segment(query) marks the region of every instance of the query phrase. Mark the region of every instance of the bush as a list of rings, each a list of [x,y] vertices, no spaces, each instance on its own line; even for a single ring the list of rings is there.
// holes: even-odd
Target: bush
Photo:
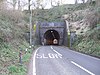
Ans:
[[[91,55],[98,56],[100,57],[100,34],[99,29],[95,28],[93,30],[87,31],[86,35],[82,36],[79,36],[79,37],[76,41],[73,46],[77,51]]]
[[[13,75],[17,74],[16,75],[25,75],[26,71],[26,68],[23,66],[19,66],[13,65],[8,67],[9,73],[10,75],[14,74]],[[21,73],[22,73],[23,74],[21,74]]]
[[[14,65],[13,65],[9,67],[8,68],[9,72],[11,73],[15,72],[16,74],[18,71],[18,67]]]

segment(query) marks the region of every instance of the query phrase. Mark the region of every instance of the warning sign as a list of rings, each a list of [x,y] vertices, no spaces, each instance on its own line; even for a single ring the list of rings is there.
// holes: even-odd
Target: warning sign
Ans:
[[[56,39],[54,39],[53,42],[53,44],[58,44],[58,40]]]

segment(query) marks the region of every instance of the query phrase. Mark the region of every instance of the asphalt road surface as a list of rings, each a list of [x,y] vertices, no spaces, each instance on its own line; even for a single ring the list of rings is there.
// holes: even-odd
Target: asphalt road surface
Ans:
[[[30,74],[28,75],[100,75],[100,59],[95,58],[87,55],[76,52],[71,50],[66,47],[56,46],[44,46],[40,47],[36,50],[32,59],[33,59],[33,61],[30,70],[31,68]]]

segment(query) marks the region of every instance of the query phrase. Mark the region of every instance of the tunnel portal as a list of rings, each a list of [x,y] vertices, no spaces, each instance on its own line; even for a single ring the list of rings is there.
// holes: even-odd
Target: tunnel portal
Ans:
[[[61,45],[59,46],[63,45],[67,45],[67,35],[66,22],[64,21],[60,22],[38,22],[36,26],[36,34],[35,32],[36,36],[36,44],[45,45]]]
[[[44,37],[44,44],[47,45],[59,45],[59,41],[60,37],[59,33],[55,30],[49,30],[45,32]]]

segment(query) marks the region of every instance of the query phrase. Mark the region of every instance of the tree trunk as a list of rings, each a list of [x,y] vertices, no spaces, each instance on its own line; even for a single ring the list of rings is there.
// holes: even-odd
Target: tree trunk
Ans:
[[[78,2],[79,1],[75,0],[75,4],[78,4]]]
[[[28,10],[31,14],[30,8],[31,6],[30,1],[32,0],[28,0]]]
[[[53,1],[51,0],[51,7],[53,7]]]
[[[83,3],[85,3],[85,0],[82,0]]]
[[[21,10],[20,0],[18,0],[18,10]]]

